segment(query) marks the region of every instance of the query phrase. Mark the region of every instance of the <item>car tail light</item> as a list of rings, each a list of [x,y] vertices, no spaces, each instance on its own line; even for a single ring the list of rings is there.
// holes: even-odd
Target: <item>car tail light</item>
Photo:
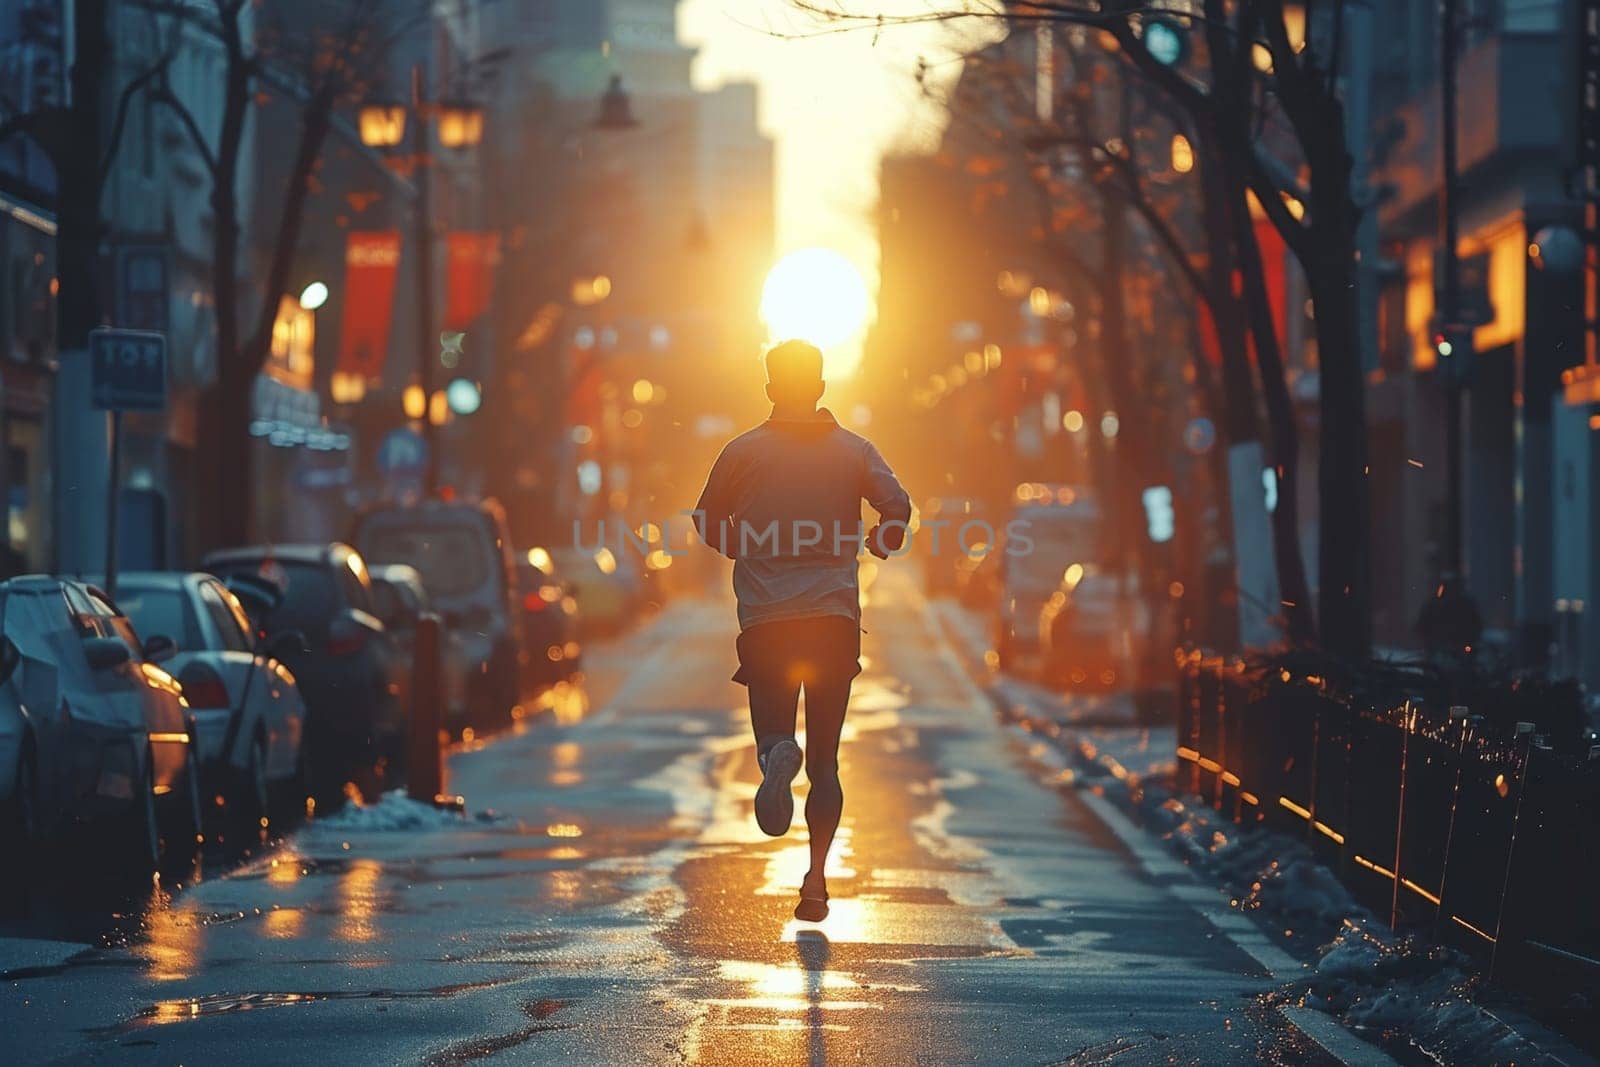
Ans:
[[[180,673],[179,681],[185,698],[191,708],[226,708],[230,706],[230,699],[223,680],[215,670],[204,663],[192,662]]]
[[[342,657],[356,654],[364,647],[368,634],[367,630],[358,623],[351,620],[341,620],[334,623],[330,630],[326,651],[333,656]]]
[[[539,592],[535,591],[526,594],[523,599],[523,607],[526,612],[531,613],[537,613],[542,611],[548,606],[548,602],[541,596]]]

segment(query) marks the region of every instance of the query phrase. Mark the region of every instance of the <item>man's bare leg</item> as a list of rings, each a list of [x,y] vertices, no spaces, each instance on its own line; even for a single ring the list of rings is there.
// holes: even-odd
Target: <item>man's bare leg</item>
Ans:
[[[764,779],[756,797],[757,823],[769,836],[782,836],[792,818],[793,804],[790,784],[799,767],[799,752],[794,740],[796,719],[800,688],[798,684],[772,684],[759,680],[749,686],[752,728],[756,743],[758,764]],[[780,745],[785,746],[778,754],[787,764],[769,769],[769,755]]]
[[[805,809],[809,838],[810,867],[801,888],[801,902],[795,912],[796,917],[808,921],[819,921],[827,915],[826,862],[842,814],[843,794],[838,774],[838,748],[852,681],[848,678],[841,682],[808,683],[805,688],[806,749],[805,762],[809,788]]]

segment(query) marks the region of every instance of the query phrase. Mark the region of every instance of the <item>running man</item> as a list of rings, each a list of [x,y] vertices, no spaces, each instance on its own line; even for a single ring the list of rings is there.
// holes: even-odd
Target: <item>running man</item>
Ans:
[[[801,920],[819,922],[828,914],[825,862],[841,816],[843,795],[838,776],[838,746],[853,678],[860,672],[860,611],[857,557],[863,546],[881,559],[902,548],[911,514],[910,499],[876,448],[865,438],[841,428],[828,410],[817,406],[825,387],[821,350],[800,340],[775,345],[766,355],[767,395],[773,405],[769,420],[729,442],[716,460],[697,506],[699,531],[708,545],[734,560],[733,583],[741,632],[737,642],[739,668],[733,679],[747,686],[762,782],[755,797],[756,822],[767,835],[782,836],[789,828],[794,808],[791,785],[803,762],[810,786],[805,808],[811,861],[794,915]],[[805,692],[807,750],[803,755],[794,737],[801,689]],[[862,534],[861,503],[864,498],[878,512],[879,524]]]

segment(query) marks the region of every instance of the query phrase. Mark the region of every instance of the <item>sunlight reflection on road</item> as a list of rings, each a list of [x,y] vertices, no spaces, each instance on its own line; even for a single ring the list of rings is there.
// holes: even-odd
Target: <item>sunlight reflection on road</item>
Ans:
[[[172,906],[170,898],[158,891],[159,899],[153,902],[148,913],[145,926],[146,939],[138,949],[150,965],[148,977],[156,982],[177,981],[189,978],[197,967],[203,932],[201,920],[191,907],[184,905]]]
[[[381,864],[371,860],[359,859],[351,862],[339,885],[340,907],[340,920],[335,929],[335,937],[340,940],[361,943],[374,941],[378,935],[375,919],[381,902],[378,886],[382,873]]]
[[[549,753],[552,770],[549,777],[551,785],[566,787],[574,786],[583,783],[583,773],[577,769],[582,757],[582,747],[578,743],[568,740],[558,742],[550,747]]]

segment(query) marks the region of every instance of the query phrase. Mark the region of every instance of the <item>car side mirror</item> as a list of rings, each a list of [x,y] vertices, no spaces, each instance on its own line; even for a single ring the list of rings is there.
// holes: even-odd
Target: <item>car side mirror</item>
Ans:
[[[262,653],[271,658],[278,659],[289,653],[305,653],[309,648],[306,636],[302,630],[290,629],[275,633],[263,643],[261,649]]]
[[[8,636],[0,638],[0,686],[11,680],[21,661],[20,651],[12,639]]]
[[[179,650],[176,641],[168,635],[156,634],[148,638],[144,643],[140,656],[146,661],[159,664],[173,657]]]
[[[131,660],[132,654],[127,644],[119,638],[109,637],[93,637],[84,639],[83,645],[88,665],[94,670],[103,670],[110,669],[123,665]]]

